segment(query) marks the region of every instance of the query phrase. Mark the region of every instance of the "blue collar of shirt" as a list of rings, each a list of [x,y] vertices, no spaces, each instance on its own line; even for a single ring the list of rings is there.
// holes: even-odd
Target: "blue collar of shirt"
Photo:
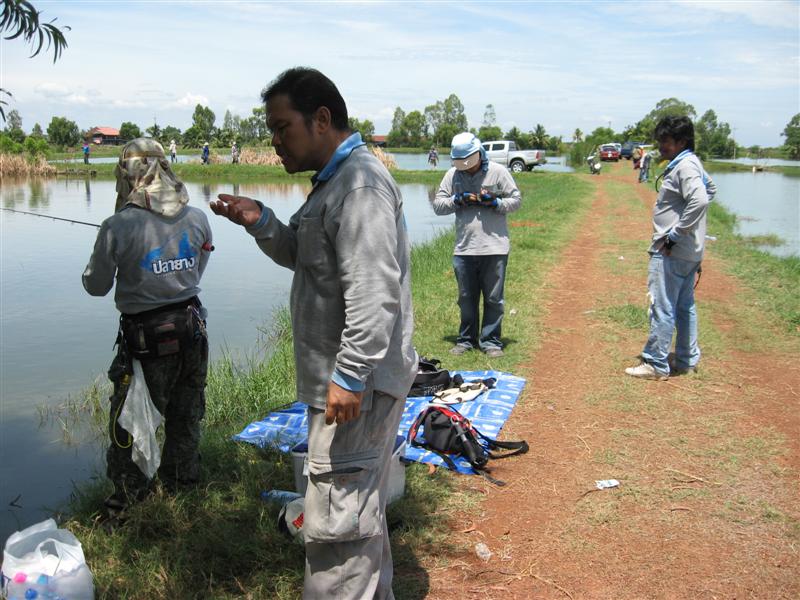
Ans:
[[[331,158],[324,168],[312,177],[312,183],[324,182],[330,179],[336,172],[341,163],[351,154],[354,149],[365,145],[359,132],[356,132],[351,135],[338,146]]]
[[[681,161],[685,158],[694,154],[692,150],[686,149],[678,154],[667,166],[664,172],[664,175],[668,175],[678,164]],[[702,173],[702,178],[703,184],[707,186],[709,178],[705,171],[701,169]]]
[[[665,169],[667,173],[671,171],[675,168],[679,162],[685,158],[693,153],[690,149],[685,149],[672,159]]]

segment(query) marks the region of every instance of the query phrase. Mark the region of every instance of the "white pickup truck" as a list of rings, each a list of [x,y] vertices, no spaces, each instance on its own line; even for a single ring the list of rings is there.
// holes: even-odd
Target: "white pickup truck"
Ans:
[[[532,171],[535,166],[539,166],[546,163],[546,154],[545,150],[518,150],[514,141],[489,141],[481,143],[484,150],[485,150],[490,161],[501,164],[509,168],[513,173],[519,173],[525,170]]]

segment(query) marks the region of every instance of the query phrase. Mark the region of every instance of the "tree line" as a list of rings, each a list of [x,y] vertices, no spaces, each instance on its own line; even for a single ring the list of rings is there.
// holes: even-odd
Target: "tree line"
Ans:
[[[562,136],[550,136],[541,123],[527,133],[514,126],[504,133],[496,121],[496,112],[492,104],[486,105],[482,122],[478,129],[469,127],[463,104],[457,95],[453,93],[446,98],[427,106],[422,110],[413,110],[407,113],[399,106],[395,108],[391,128],[387,137],[387,145],[391,147],[409,147],[448,146],[455,135],[464,131],[470,131],[483,141],[502,139],[514,141],[518,147],[544,149],[559,153],[562,149]]]
[[[560,154],[568,146],[573,164],[578,164],[600,144],[632,140],[645,144],[654,143],[654,127],[662,117],[670,115],[687,115],[693,120],[695,127],[695,152],[704,158],[732,158],[740,148],[733,139],[731,125],[720,120],[713,109],[706,110],[698,119],[694,106],[675,98],[662,99],[640,120],[618,132],[608,127],[598,127],[586,136],[578,127],[573,134],[571,143],[563,141],[561,136],[551,136],[540,123],[527,133],[514,126],[504,133],[496,123],[496,114],[492,104],[487,105],[480,128],[469,128],[462,103],[454,93],[447,98],[427,107],[423,112],[416,110],[406,113],[399,105],[395,110],[387,142],[390,147],[425,147],[429,145],[448,146],[453,136],[461,131],[471,131],[484,141],[502,139],[514,141],[519,148],[539,148]],[[220,128],[216,126],[216,114],[208,107],[198,104],[194,110],[191,126],[184,131],[176,127],[153,125],[143,131],[133,122],[123,122],[119,128],[122,140],[129,140],[146,135],[167,145],[174,139],[180,146],[198,148],[206,142],[216,146],[229,146],[235,141],[240,145],[268,144],[271,139],[263,106],[253,108],[251,115],[244,118],[226,111]],[[5,127],[0,134],[0,153],[46,154],[51,147],[68,148],[75,147],[88,138],[88,130],[82,131],[75,122],[65,117],[53,116],[45,131],[37,122],[27,135],[23,129],[21,115],[15,108],[7,112]],[[783,149],[786,157],[800,160],[800,112],[788,122],[781,135],[785,138]],[[352,130],[359,131],[366,142],[371,142],[375,132],[373,122],[350,117],[349,123]],[[762,151],[757,145],[746,149],[752,155],[758,156]]]
[[[658,121],[667,116],[688,116],[693,122],[695,129],[695,152],[704,159],[715,158],[735,158],[737,151],[743,149],[756,156],[760,156],[764,150],[758,146],[743,148],[736,143],[729,123],[720,121],[714,109],[707,109],[699,118],[695,106],[673,97],[660,100],[651,111],[635,123],[626,127],[619,133],[608,127],[598,127],[585,137],[579,128],[575,130],[570,156],[571,164],[580,164],[596,147],[605,143],[633,141],[643,144],[655,144],[655,128]],[[782,149],[786,156],[793,159],[800,159],[800,113],[792,118],[781,135],[786,138]]]

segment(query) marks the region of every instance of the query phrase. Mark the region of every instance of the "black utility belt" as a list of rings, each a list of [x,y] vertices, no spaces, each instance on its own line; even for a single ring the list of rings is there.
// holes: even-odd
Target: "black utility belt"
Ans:
[[[120,327],[129,353],[136,358],[155,358],[175,354],[193,342],[201,320],[199,312],[200,302],[196,296],[186,300],[133,315],[121,314]]]

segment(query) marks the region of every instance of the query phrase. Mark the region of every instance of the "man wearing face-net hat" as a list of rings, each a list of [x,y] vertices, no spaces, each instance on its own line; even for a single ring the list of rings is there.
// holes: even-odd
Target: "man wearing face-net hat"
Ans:
[[[455,355],[460,355],[472,349],[480,349],[489,359],[502,356],[501,326],[504,313],[504,283],[510,245],[506,214],[518,210],[521,200],[520,192],[506,167],[490,162],[480,140],[473,133],[463,132],[453,137],[450,154],[453,166],[445,175],[431,204],[437,215],[455,214],[456,238],[453,259],[453,265],[458,287],[458,304],[460,311],[460,323],[456,343],[449,351]],[[479,320],[479,305],[483,297],[483,316]]]
[[[156,468],[160,480],[167,490],[193,484],[199,480],[199,452],[200,422],[204,414],[208,348],[205,326],[205,311],[198,298],[200,280],[213,247],[210,227],[204,211],[188,206],[189,197],[185,187],[174,174],[160,144],[149,138],[138,138],[125,145],[116,168],[117,197],[115,214],[102,222],[93,253],[81,280],[88,293],[95,296],[105,296],[116,282],[115,303],[122,316],[117,337],[118,351],[109,370],[109,377],[114,384],[109,423],[110,444],[107,454],[107,475],[114,485],[114,493],[105,501],[109,512],[115,517],[132,502],[142,498],[151,487]],[[141,462],[140,442],[119,424],[135,372],[141,372],[153,404],[165,421],[165,440],[159,466]]]

